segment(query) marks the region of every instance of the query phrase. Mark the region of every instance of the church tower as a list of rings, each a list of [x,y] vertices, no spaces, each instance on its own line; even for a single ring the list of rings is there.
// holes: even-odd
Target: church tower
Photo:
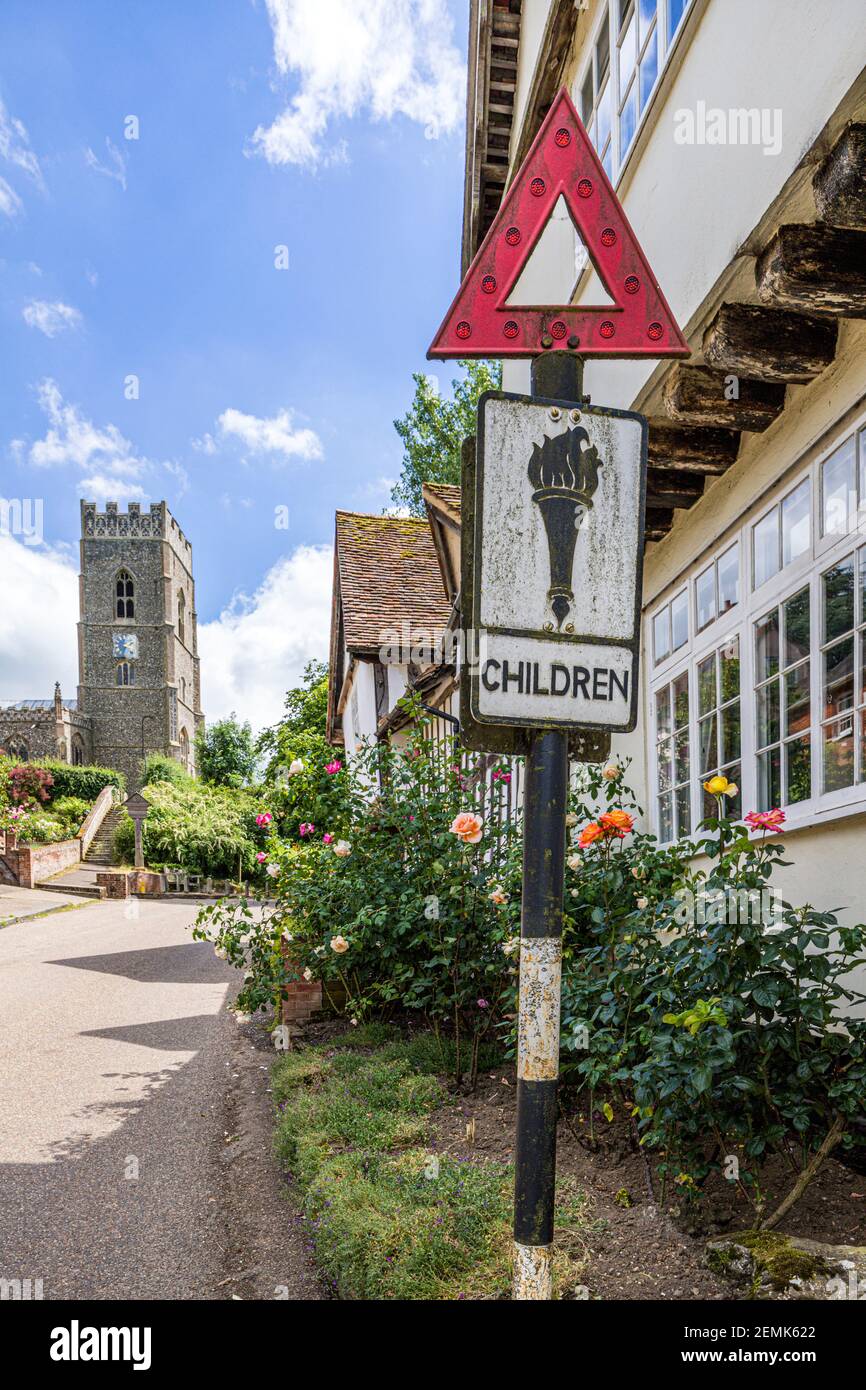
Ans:
[[[176,759],[187,771],[194,772],[194,734],[202,720],[191,545],[162,501],[145,510],[131,502],[126,513],[109,501],[103,513],[94,503],[81,502],[79,661],[78,710],[91,721],[93,761],[124,772],[129,791],[139,787],[142,755],[156,750]]]

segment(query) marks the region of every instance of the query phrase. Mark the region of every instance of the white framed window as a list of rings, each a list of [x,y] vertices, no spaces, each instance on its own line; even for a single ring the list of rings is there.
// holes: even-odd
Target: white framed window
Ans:
[[[740,788],[742,747],[741,728],[740,640],[736,633],[720,647],[713,650],[697,664],[698,770],[699,793],[702,804],[702,817],[715,814],[715,800],[703,790],[703,784],[711,777],[721,773]],[[728,801],[729,814],[739,814],[740,795]]]
[[[672,840],[691,833],[690,754],[690,719],[689,674],[687,669],[673,681],[667,682],[655,692],[657,787],[657,819],[660,839]]]
[[[758,589],[781,570],[809,552],[811,541],[811,476],[807,476],[752,526],[752,560],[753,588]]]
[[[850,435],[823,461],[820,472],[821,534],[824,540],[846,534],[856,522],[858,511],[866,506],[866,429],[860,429],[857,433]]]
[[[688,590],[684,589],[658,610],[653,619],[653,648],[655,665],[659,665],[675,652],[687,644],[689,639]]]
[[[739,542],[736,541],[705,569],[698,574],[694,584],[695,594],[695,632],[699,633],[705,630],[716,618],[729,612],[739,601]]]
[[[755,695],[757,809],[766,810],[809,800],[812,794],[811,719],[811,610],[809,584],[775,606],[754,624],[754,673]]]
[[[583,123],[599,155],[609,178],[613,177],[612,108],[612,86],[610,70],[610,40],[609,22],[606,14],[593,46],[592,56],[580,87],[580,112]]]
[[[737,531],[728,534],[715,553],[701,559],[646,617],[646,639],[653,644],[649,711],[654,829],[664,841],[684,835],[715,809],[702,784],[717,772],[739,785],[740,797],[729,810],[785,808],[789,824],[810,824],[816,817],[866,809],[866,545],[863,540],[866,499],[866,418],[840,434],[802,470],[744,518]],[[685,600],[691,629],[676,649],[673,644],[673,610]],[[673,716],[675,690],[680,696],[680,723]]]
[[[607,0],[604,17],[593,39],[592,51],[573,94],[583,122],[611,180],[618,176],[692,0]]]

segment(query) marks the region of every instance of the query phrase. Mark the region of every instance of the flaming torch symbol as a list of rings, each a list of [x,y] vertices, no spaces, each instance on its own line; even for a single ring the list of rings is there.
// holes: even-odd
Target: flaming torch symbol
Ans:
[[[534,446],[528,469],[529,480],[534,489],[532,500],[539,506],[548,541],[551,583],[547,594],[559,630],[570,611],[574,598],[571,581],[576,539],[583,518],[592,505],[592,497],[598,486],[598,472],[602,462],[585,429],[579,425]]]

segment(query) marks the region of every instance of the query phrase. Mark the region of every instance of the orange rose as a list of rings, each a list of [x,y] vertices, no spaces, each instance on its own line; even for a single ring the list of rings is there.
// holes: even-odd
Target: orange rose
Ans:
[[[598,839],[603,837],[604,833],[601,825],[596,822],[591,822],[582,830],[578,838],[578,844],[581,849],[587,848]]]
[[[450,827],[450,831],[456,835],[464,844],[476,844],[481,840],[483,831],[483,818],[472,812],[461,812],[455,818]]]
[[[616,809],[603,814],[599,820],[603,831],[609,835],[623,837],[633,829],[634,819],[630,814],[620,809]]]

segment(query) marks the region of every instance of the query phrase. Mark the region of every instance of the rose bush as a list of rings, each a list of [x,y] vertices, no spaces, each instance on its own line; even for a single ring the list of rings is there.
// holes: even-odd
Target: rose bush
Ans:
[[[413,705],[416,722],[405,746],[390,742],[362,749],[351,764],[323,772],[333,782],[342,781],[333,821],[303,822],[303,843],[283,837],[279,815],[268,828],[258,903],[224,902],[202,910],[195,935],[212,940],[219,951],[245,971],[237,1007],[247,1013],[272,1006],[293,979],[318,979],[333,1004],[357,1019],[398,1009],[413,1011],[437,1028],[447,1028],[456,1043],[456,1074],[474,1083],[481,1041],[504,1018],[513,998],[515,962],[505,948],[512,933],[507,908],[513,888],[519,898],[519,832],[516,824],[487,824],[484,807],[489,771],[483,759],[470,764],[429,736],[429,720]]]
[[[833,914],[793,906],[770,894],[770,879],[785,866],[781,811],[748,814],[744,826],[724,814],[737,789],[720,777],[705,785],[719,812],[704,822],[688,856],[684,844],[660,849],[650,835],[593,835],[569,861],[571,873],[563,985],[563,1040],[566,1080],[588,1098],[590,1115],[598,1112],[601,1095],[611,1118],[616,1111],[628,1118],[642,1146],[660,1152],[663,1181],[674,1180],[686,1194],[698,1195],[711,1172],[721,1171],[737,1183],[761,1224],[775,1225],[837,1144],[849,1147],[863,1143],[862,1117],[866,1078],[866,1020],[849,1016],[850,1006],[865,1000],[850,984],[850,971],[866,962],[866,929],[840,925]],[[759,1183],[759,1165],[772,1153],[781,1154],[793,1173],[790,1193],[774,1213],[768,1215]],[[603,828],[594,806],[603,786],[597,774],[589,774],[590,801],[577,816]],[[607,783],[606,797],[621,803],[625,796],[621,776]]]

